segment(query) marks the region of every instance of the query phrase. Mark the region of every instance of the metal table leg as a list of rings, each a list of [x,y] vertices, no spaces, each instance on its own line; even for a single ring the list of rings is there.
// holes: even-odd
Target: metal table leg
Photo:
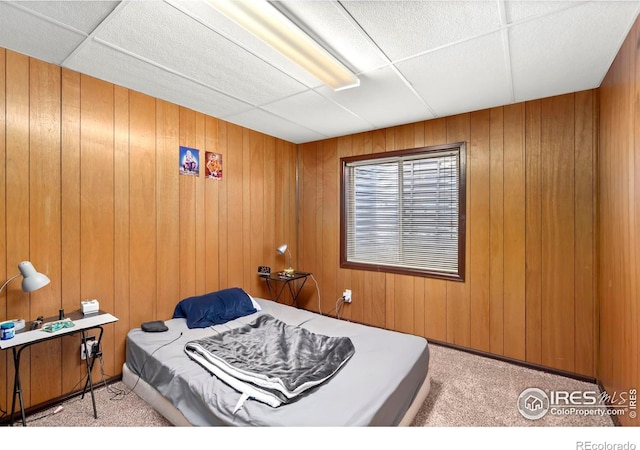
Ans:
[[[88,384],[91,394],[92,402],[94,414],[94,418],[97,419],[98,418],[93,385],[92,378],[92,370],[96,357],[95,353],[93,351],[91,357],[87,354],[85,359],[87,370],[87,380],[84,387],[81,397],[83,400]],[[86,346],[86,337],[85,330],[81,330],[82,338],[82,344]],[[100,328],[100,334],[98,340],[98,348],[100,347],[101,339],[103,331],[102,327],[98,327]]]
[[[16,394],[18,395],[23,427],[27,427],[26,418],[24,408],[24,403],[19,373],[19,367],[21,352],[25,347],[21,347],[17,352],[15,347],[11,350],[13,350],[14,367],[15,371],[14,382],[14,386],[12,404],[12,409],[10,419],[10,426],[13,426],[13,423],[15,411],[15,400]]]

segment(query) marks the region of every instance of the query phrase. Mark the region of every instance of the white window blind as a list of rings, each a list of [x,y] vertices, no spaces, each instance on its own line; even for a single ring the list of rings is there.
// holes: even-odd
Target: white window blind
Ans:
[[[344,164],[344,240],[345,259],[347,263],[381,266],[456,277],[460,274],[459,238],[461,231],[460,215],[461,161],[459,148],[404,154],[397,156],[349,161]]]

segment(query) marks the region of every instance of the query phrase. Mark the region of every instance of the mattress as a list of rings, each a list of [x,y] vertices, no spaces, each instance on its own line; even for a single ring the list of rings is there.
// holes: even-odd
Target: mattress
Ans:
[[[143,332],[139,327],[128,332],[123,381],[131,387],[145,386],[145,390],[159,393],[160,404],[176,410],[170,414],[177,419],[172,423],[181,424],[185,421],[194,426],[389,426],[402,424],[409,411],[417,412],[416,398],[422,401],[428,390],[429,347],[425,338],[336,319],[263,299],[255,299],[262,309],[258,312],[223,324],[207,328],[188,329],[185,319],[173,319],[165,321],[169,331],[158,333]],[[187,356],[183,349],[187,342],[248,324],[262,314],[269,314],[290,325],[303,327],[312,332],[329,336],[345,336],[351,339],[355,348],[355,354],[332,378],[291,403],[274,408],[258,401],[249,399],[234,413],[241,394],[211,374]]]

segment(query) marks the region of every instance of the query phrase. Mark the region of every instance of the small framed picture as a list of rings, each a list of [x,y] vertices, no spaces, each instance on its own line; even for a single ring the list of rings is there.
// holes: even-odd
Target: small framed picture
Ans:
[[[217,153],[211,152],[205,152],[205,178],[212,179],[221,180],[223,171],[222,170],[222,155]]]
[[[194,176],[199,176],[199,150],[187,147],[180,146],[179,161],[179,169],[181,175]]]

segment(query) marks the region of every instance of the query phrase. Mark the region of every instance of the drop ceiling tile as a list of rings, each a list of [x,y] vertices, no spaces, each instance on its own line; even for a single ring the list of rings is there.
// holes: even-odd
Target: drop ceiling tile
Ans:
[[[371,40],[367,37],[339,3],[334,1],[317,1],[305,2],[288,0],[279,2],[287,12],[287,16],[294,19],[294,23],[299,24],[302,29],[306,31],[348,67],[356,73],[372,70],[388,64],[388,61]]]
[[[56,25],[19,7],[15,7],[12,3],[0,1],[0,40],[2,47],[58,65],[82,42],[85,37],[82,33]]]
[[[226,117],[223,119],[232,123],[296,144],[324,139],[328,137],[265,111],[258,109],[253,109],[242,113]]]
[[[194,82],[155,67],[145,62],[94,41],[89,43],[67,61],[67,68],[155,97],[216,117],[248,110],[251,106]]]
[[[501,25],[497,1],[481,1],[476,1],[350,1],[341,3],[388,57],[394,61],[495,30]]]
[[[369,123],[324,97],[313,91],[307,91],[264,106],[262,108],[292,122],[326,136],[338,136],[373,129],[374,127]]]
[[[262,59],[297,81],[310,88],[316,87],[322,84],[319,80],[267,44],[233,22],[221,14],[214,8],[206,2],[187,0],[169,0],[168,3],[212,30]]]
[[[397,64],[398,68],[439,117],[465,112],[473,111],[511,103],[510,77],[506,67],[501,31],[480,38],[443,49]]]
[[[23,7],[50,18],[55,21],[73,28],[82,32],[88,34],[100,24],[113,10],[120,2],[118,1],[77,1],[23,1],[19,2]]]
[[[433,115],[425,104],[402,80],[392,68],[388,67],[368,72],[360,76],[361,83],[359,87],[336,92],[326,86],[316,91],[331,99],[373,125],[377,128],[381,128],[418,121],[432,119]]]
[[[522,101],[594,88],[599,86],[637,14],[638,2],[590,2],[535,20],[513,26],[509,31],[515,100]],[[619,26],[625,22],[628,26]]]
[[[514,1],[505,1],[505,9],[508,23],[512,23],[528,19],[539,16],[543,16],[561,10],[581,4],[575,1],[548,1],[528,1],[516,0]]]
[[[101,40],[175,71],[251,104],[258,105],[272,101],[283,96],[299,92],[308,88],[302,84],[181,12],[166,2],[131,2],[95,36]]]
[[[294,142],[303,142],[426,119],[421,109],[442,116],[595,87],[599,85],[637,16],[640,1],[516,1],[503,3],[508,25],[499,32],[501,1],[324,1],[316,2],[287,0],[280,6],[361,70],[362,87],[334,93],[283,56],[219,14],[205,1],[167,0],[163,2],[51,1],[39,2],[0,2],[0,46],[109,81],[213,116],[238,120],[239,124]],[[396,61],[398,68],[428,105],[415,98],[384,61],[382,50]],[[84,40],[98,26],[98,39]]]

